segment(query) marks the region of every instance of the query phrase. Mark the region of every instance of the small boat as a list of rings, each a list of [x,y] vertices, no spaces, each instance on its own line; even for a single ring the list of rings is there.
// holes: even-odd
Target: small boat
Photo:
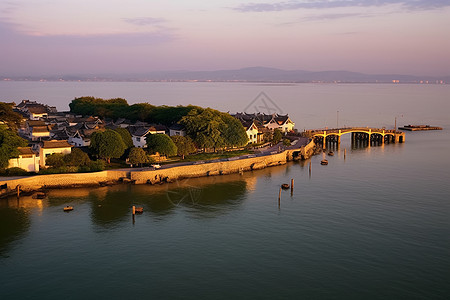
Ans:
[[[321,161],[321,165],[328,165],[328,160],[324,159]]]
[[[66,212],[71,211],[74,209],[72,206],[71,206],[67,206],[62,209]]]
[[[281,185],[282,190],[283,189],[289,189],[290,185],[289,187],[289,184],[285,184],[287,183]]]
[[[334,152],[333,151],[329,151],[331,152],[328,152],[329,157],[330,156],[334,156]]]
[[[35,194],[31,197],[34,199],[44,199],[46,196],[46,194],[42,192],[39,192]]]
[[[135,213],[138,214],[142,214],[143,212],[143,207],[135,207]]]

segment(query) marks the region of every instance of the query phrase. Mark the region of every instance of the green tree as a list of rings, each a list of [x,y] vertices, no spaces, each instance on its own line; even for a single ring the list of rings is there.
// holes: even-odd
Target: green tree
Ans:
[[[127,129],[123,128],[117,128],[114,130],[120,134],[122,139],[125,144],[127,149],[133,147],[133,143],[131,134],[130,133]]]
[[[283,145],[286,146],[291,146],[291,141],[288,139],[284,138],[283,141]]]
[[[5,125],[0,125],[0,168],[7,168],[9,164],[9,159],[11,158],[18,157],[19,155],[18,147],[25,147],[29,143],[20,137],[10,128]]]
[[[240,121],[227,113],[221,113],[221,117],[225,124],[222,132],[224,137],[226,146],[233,147],[240,147],[245,146],[248,142],[248,137],[244,127]]]
[[[89,164],[91,160],[90,159],[88,155],[80,149],[78,148],[72,148],[72,152],[64,156],[64,161],[66,165],[71,166],[77,166],[75,167],[85,166]]]
[[[194,108],[186,116],[182,117],[179,123],[185,126],[188,134],[194,141],[197,146],[201,148],[216,148],[227,147],[244,146],[248,141],[247,135],[243,126],[240,121],[234,118],[227,113],[223,113],[209,108],[204,109],[200,108]]]
[[[217,111],[210,108],[204,109],[193,109],[185,116],[180,120],[180,123],[185,126],[187,132],[189,136],[191,136],[197,146],[201,148],[212,148],[221,147],[225,145],[223,137],[221,134],[221,130],[226,126],[220,116],[220,112]]]
[[[146,137],[147,148],[149,152],[155,154],[155,153],[159,153],[161,155],[168,156],[172,156],[177,154],[177,148],[176,146],[170,137],[165,134],[151,134]]]
[[[62,167],[66,165],[64,159],[64,154],[58,153],[54,153],[46,157],[45,164],[53,168],[58,168]]]
[[[278,128],[276,128],[275,130],[274,128],[272,142],[274,145],[279,143],[283,137],[282,131]]]
[[[145,163],[149,162],[148,155],[142,148],[134,147],[130,149],[129,157],[128,158],[130,163],[134,165],[141,165]]]
[[[129,106],[126,100],[121,98],[110,99],[106,100],[100,98],[88,97],[81,97],[79,98],[75,98],[69,105],[71,112],[78,114],[85,115],[91,115],[98,116],[102,118],[112,118],[117,119],[125,114]]]
[[[0,102],[0,122],[6,123],[8,127],[15,131],[19,126],[23,118],[20,114],[13,111],[13,103],[10,103]]]
[[[183,160],[187,154],[188,155],[195,152],[196,150],[195,145],[191,138],[187,136],[183,136],[175,135],[176,136],[171,136],[171,138],[176,146],[177,148],[177,155],[182,157]]]
[[[120,158],[123,154],[126,148],[126,146],[122,139],[120,134],[114,130],[106,129],[108,130],[94,132],[91,137],[91,141],[90,148],[93,152],[101,158],[105,159],[109,164],[111,158]]]

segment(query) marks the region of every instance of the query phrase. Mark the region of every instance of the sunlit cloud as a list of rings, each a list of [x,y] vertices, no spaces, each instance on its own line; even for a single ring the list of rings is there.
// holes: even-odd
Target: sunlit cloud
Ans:
[[[165,23],[167,21],[163,18],[146,17],[142,17],[140,18],[124,18],[123,21],[130,24],[141,26],[156,25],[160,25]]]
[[[42,35],[34,33],[29,33],[23,32],[17,29],[19,26],[15,24],[6,22],[0,22],[0,40],[6,41],[12,44],[29,43],[35,46],[45,45],[49,47],[56,45],[73,46],[80,46],[84,47],[89,46],[141,46],[159,44],[169,42],[177,39],[177,35],[174,32],[174,30],[164,28],[160,28],[151,32],[138,32],[111,34],[76,35]]]
[[[262,12],[279,11],[303,9],[322,9],[337,8],[360,7],[379,7],[389,5],[400,5],[403,9],[412,10],[429,10],[450,7],[450,1],[446,0],[416,0],[412,1],[400,0],[364,0],[360,1],[356,0],[338,0],[334,1],[322,0],[316,1],[286,1],[275,3],[253,3],[245,4],[235,7],[234,10],[245,12]]]

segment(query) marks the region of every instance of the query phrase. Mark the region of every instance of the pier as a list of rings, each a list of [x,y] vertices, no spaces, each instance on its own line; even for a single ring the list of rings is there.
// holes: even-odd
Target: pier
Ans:
[[[324,129],[306,130],[303,133],[304,136],[312,139],[317,143],[322,144],[324,149],[328,146],[326,145],[335,146],[333,145],[339,146],[342,135],[351,133],[352,137],[352,144],[361,143],[366,143],[369,145],[373,143],[401,143],[405,142],[405,133],[397,130],[388,130],[384,128],[354,127],[349,127],[347,128]]]

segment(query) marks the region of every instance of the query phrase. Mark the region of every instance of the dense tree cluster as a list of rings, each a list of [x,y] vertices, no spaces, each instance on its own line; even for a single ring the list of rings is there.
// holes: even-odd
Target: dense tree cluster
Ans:
[[[171,138],[177,148],[177,155],[181,157],[182,157],[183,160],[185,156],[195,152],[196,150],[195,144],[191,138],[187,136],[183,136],[175,135],[176,136],[171,136]]]
[[[99,157],[106,160],[109,164],[111,158],[120,158],[124,153],[127,147],[123,141],[121,136],[118,132],[113,130],[107,129],[108,130],[94,132],[91,137],[90,149]]]
[[[169,136],[165,134],[151,134],[146,137],[147,148],[150,153],[154,154],[159,153],[160,155],[167,156],[173,156],[177,154],[177,147]]]
[[[46,159],[46,164],[51,168],[41,170],[40,173],[56,173],[79,172],[91,172],[104,170],[105,164],[103,160],[92,161],[87,154],[78,148],[73,148],[71,153],[67,154],[56,153],[49,155]]]
[[[18,113],[13,111],[13,107],[14,103],[10,103],[0,102],[0,123],[3,123],[13,130],[16,130],[20,123],[23,117]]]
[[[105,100],[100,98],[88,97],[82,97],[78,98],[75,98],[69,105],[71,112],[78,114],[98,116],[102,118],[111,118],[115,120],[119,118],[125,118],[134,121],[142,121],[152,123],[161,124],[169,126],[178,122],[181,118],[189,113],[193,109],[198,107],[190,105],[186,106],[155,106],[148,103],[141,103],[129,105],[126,100],[120,98]]]
[[[7,168],[9,163],[9,159],[14,157],[18,157],[19,154],[18,147],[24,147],[28,144],[25,140],[18,136],[16,132],[12,130],[6,125],[0,125],[0,168]]]
[[[185,126],[188,134],[199,148],[216,148],[237,147],[246,145],[248,141],[248,138],[244,128],[240,121],[234,118],[227,113],[223,113],[219,111],[209,108],[197,108],[191,110],[187,115],[180,119],[180,123]]]

